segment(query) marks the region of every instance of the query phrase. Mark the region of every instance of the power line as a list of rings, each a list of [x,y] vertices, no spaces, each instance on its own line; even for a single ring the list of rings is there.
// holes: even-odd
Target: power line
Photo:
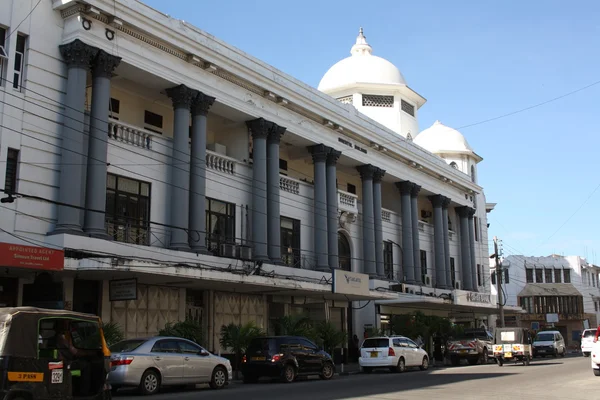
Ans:
[[[13,33],[17,32],[18,28],[29,18],[41,2],[43,0],[38,0],[38,1],[34,6],[23,19],[23,20],[20,21],[14,29],[9,32],[5,38],[5,41],[7,41]]]

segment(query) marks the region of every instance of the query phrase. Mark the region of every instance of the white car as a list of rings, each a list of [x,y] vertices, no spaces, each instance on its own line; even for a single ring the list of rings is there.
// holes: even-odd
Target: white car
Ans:
[[[422,370],[427,370],[429,366],[429,358],[426,352],[411,339],[401,336],[394,336],[390,337],[377,337],[365,339],[360,350],[359,364],[363,372],[369,373],[376,368],[388,368],[392,371],[397,372],[404,372],[407,368],[414,367],[418,367]]]
[[[590,356],[594,342],[594,336],[596,332],[596,329],[585,329],[582,334],[581,341],[581,351],[585,358],[586,357]]]
[[[600,333],[600,325],[596,331],[594,335],[591,354],[591,367],[595,376],[600,376],[600,340],[598,340]]]

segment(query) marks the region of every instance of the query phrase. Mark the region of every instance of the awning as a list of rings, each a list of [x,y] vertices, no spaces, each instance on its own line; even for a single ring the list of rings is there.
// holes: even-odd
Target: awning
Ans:
[[[564,283],[550,283],[544,284],[528,283],[522,291],[517,295],[520,297],[545,296],[583,296],[572,284]]]

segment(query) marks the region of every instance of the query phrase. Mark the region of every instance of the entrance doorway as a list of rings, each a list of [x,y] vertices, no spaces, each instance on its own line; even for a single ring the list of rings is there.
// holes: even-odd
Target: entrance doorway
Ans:
[[[0,307],[17,307],[18,287],[18,278],[0,278]]]
[[[73,311],[81,312],[95,315],[99,315],[100,309],[100,292],[99,281],[75,279],[74,283],[73,300]]]
[[[31,284],[27,284],[23,285],[23,306],[27,306],[52,309],[64,309],[63,292],[63,287],[62,282],[55,282],[49,273],[44,272],[36,276],[35,281]]]
[[[352,261],[350,244],[348,239],[344,233],[338,231],[338,242],[339,264],[339,268],[346,271],[351,271]]]

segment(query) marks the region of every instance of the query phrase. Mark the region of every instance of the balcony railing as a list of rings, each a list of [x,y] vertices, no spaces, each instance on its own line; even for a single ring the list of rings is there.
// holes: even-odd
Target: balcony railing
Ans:
[[[280,190],[288,192],[296,195],[300,193],[300,182],[294,179],[284,176],[280,176]]]
[[[142,245],[149,245],[149,234],[150,230],[148,226],[132,223],[128,221],[116,220],[107,218],[106,222],[107,234],[115,240],[115,241]]]
[[[346,211],[357,214],[358,212],[358,196],[348,192],[338,190],[338,206],[341,211]]]
[[[115,140],[128,144],[147,149],[152,149],[152,139],[154,135],[148,131],[134,126],[132,126],[116,120],[109,119],[108,128],[108,137]]]
[[[237,161],[235,159],[207,150],[206,157],[206,164],[207,168],[220,172],[232,175],[236,173],[235,169]]]
[[[382,220],[385,222],[391,222],[391,214],[392,214],[390,210],[388,210],[382,209]]]

